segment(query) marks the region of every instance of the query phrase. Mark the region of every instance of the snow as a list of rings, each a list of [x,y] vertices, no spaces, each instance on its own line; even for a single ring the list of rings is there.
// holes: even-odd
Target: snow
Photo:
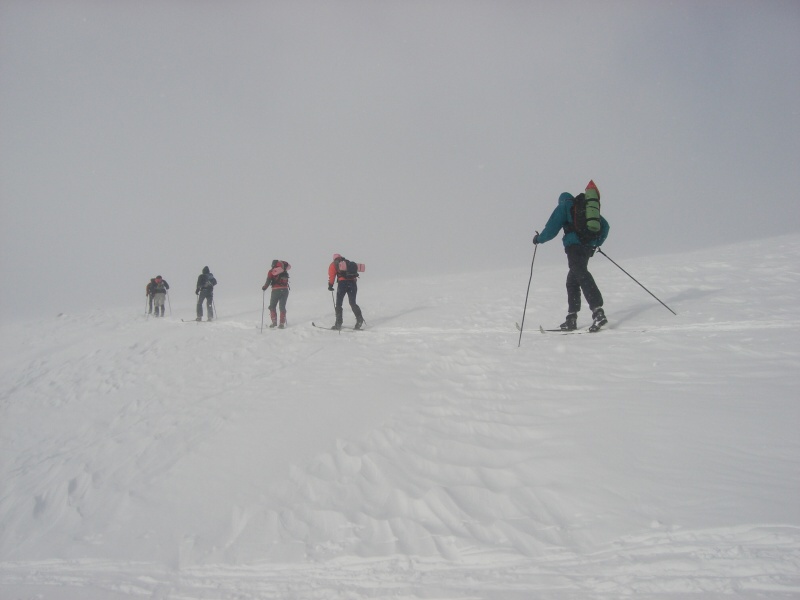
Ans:
[[[439,277],[412,273],[400,280],[376,282],[363,275],[358,296],[369,330],[337,333],[309,325],[333,322],[329,294],[324,290],[291,292],[287,330],[261,330],[261,281],[252,296],[228,299],[222,285],[216,294],[221,319],[212,323],[181,322],[193,317],[193,294],[171,290],[171,317],[147,320],[138,306],[2,324],[0,388],[0,598],[318,599],[464,599],[694,597],[791,598],[800,594],[800,411],[798,407],[800,236],[793,235],[693,252],[617,261],[678,314],[672,315],[601,255],[590,264],[604,295],[610,328],[593,335],[540,334],[538,325],[553,326],[563,320],[565,264],[534,266],[522,343],[514,324],[521,320],[529,268]],[[554,241],[539,252],[561,252]],[[589,325],[586,309],[578,324]]]

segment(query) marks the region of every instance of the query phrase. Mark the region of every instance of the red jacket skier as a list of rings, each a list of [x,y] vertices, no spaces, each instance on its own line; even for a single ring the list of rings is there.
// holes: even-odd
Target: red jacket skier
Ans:
[[[262,288],[265,292],[268,287],[272,286],[272,289],[269,308],[271,320],[271,328],[278,326],[278,315],[276,309],[279,308],[280,312],[280,323],[279,328],[283,329],[286,325],[286,304],[289,292],[289,276],[288,271],[292,268],[288,262],[276,259],[272,261],[271,267],[268,273],[266,281]]]
[[[343,304],[344,296],[348,295],[348,300],[356,319],[355,329],[359,329],[363,326],[364,320],[360,307],[356,304],[358,271],[363,271],[363,266],[347,260],[339,254],[333,254],[333,261],[328,268],[328,290],[333,291],[334,280],[338,282],[335,307],[336,319],[333,329],[341,329],[343,321]]]

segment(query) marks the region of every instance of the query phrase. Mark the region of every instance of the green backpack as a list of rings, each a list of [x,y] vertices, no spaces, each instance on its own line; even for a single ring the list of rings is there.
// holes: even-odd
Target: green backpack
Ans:
[[[573,199],[572,216],[573,221],[571,231],[575,232],[582,244],[589,244],[599,238],[601,233],[600,206],[599,196],[597,190],[593,189],[589,189],[585,193],[581,193]]]

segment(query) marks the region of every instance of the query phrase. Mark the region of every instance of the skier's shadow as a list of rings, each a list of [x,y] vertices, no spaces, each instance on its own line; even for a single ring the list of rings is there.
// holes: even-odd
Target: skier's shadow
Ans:
[[[421,306],[423,307],[419,307],[413,308],[400,312],[390,315],[381,317],[381,318],[365,320],[368,324],[375,325],[385,324],[390,322],[401,317],[418,312],[428,310],[432,307]]]
[[[721,290],[717,289],[713,290],[703,290],[694,288],[684,291],[669,298],[664,303],[677,313],[680,314],[676,307],[686,300],[694,300],[719,293]],[[615,323],[622,324],[630,320],[647,311],[657,308],[664,310],[654,299],[652,303],[644,302],[626,310],[624,309],[618,312],[615,311]]]

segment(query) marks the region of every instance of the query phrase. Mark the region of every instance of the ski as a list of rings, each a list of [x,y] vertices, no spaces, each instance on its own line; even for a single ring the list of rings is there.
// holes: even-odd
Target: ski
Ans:
[[[342,326],[339,330],[326,326],[319,325],[312,321],[311,325],[317,328],[323,329],[331,331],[365,331],[364,327],[360,329],[355,329],[354,327],[348,326]]]
[[[538,330],[543,334],[547,333],[570,334],[597,333],[601,328],[593,329],[593,325],[586,329],[564,330],[558,328],[550,329],[546,329],[540,325]],[[517,330],[521,331],[520,323],[519,325],[518,321],[515,325]]]
[[[600,328],[594,329],[590,326],[590,327],[586,329],[564,330],[559,328],[555,329],[545,329],[540,325],[539,329],[542,334],[555,333],[565,335],[575,334],[594,333],[600,331]]]
[[[203,320],[199,321],[195,319],[181,319],[182,322],[187,323],[193,323],[210,322],[207,320]],[[213,322],[214,320],[210,321]]]
[[[550,329],[545,329],[540,325],[539,329],[542,334],[552,333],[556,333],[564,335],[575,334],[579,334],[588,333],[588,330],[584,330],[580,329],[572,330]]]

